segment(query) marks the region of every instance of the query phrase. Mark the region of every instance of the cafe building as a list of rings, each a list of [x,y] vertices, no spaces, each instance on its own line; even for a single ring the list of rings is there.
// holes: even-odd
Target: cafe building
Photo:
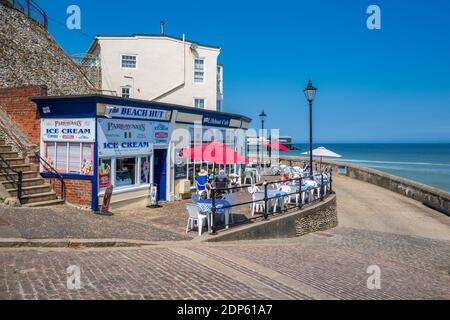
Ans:
[[[110,185],[114,186],[111,201],[111,209],[119,209],[145,207],[149,204],[150,188],[154,183],[157,187],[157,197],[159,201],[174,201],[188,197],[195,189],[195,177],[201,169],[215,170],[224,169],[229,173],[240,174],[244,164],[236,164],[223,166],[186,159],[181,155],[183,149],[214,141],[221,141],[229,148],[245,155],[245,134],[251,120],[245,116],[184,106],[103,95],[85,95],[80,96],[36,97],[31,99],[37,106],[41,121],[40,152],[48,165],[41,165],[41,175],[49,181],[54,181],[57,174],[64,178],[66,200],[71,204],[87,206],[96,211],[102,203],[106,188]]]

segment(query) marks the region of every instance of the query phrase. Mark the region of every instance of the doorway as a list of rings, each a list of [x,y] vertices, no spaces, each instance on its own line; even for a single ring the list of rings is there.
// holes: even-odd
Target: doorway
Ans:
[[[156,183],[158,187],[158,201],[166,201],[166,191],[167,169],[167,162],[166,164],[167,156],[167,149],[154,149],[154,165],[153,171],[154,179],[154,183]]]

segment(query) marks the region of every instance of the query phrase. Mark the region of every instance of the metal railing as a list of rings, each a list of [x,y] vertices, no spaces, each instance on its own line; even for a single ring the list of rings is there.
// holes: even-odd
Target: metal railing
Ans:
[[[35,155],[39,162],[40,165],[41,163],[45,171],[50,172],[53,176],[54,177],[60,181],[60,188],[61,200],[65,201],[65,184],[64,177],[50,164],[44,159],[42,158],[38,152],[35,152]]]
[[[22,13],[30,18],[34,20],[42,26],[47,30],[48,28],[48,18],[46,12],[41,8],[32,0],[0,0],[0,4],[1,3]]]
[[[0,156],[0,168],[1,172],[5,175],[6,180],[12,185],[14,189],[17,189],[17,197],[21,205],[23,202],[22,196],[23,192],[23,172],[14,170],[7,161],[1,154]],[[15,175],[17,175],[17,181],[14,176]]]
[[[274,181],[266,181],[250,185],[241,185],[228,188],[211,188],[211,197],[212,205],[211,209],[208,213],[209,217],[208,221],[213,221],[212,217],[215,216],[218,210],[225,210],[241,206],[264,202],[264,211],[262,217],[266,220],[272,215],[278,215],[283,213],[283,208],[281,208],[280,213],[269,212],[269,202],[283,198],[288,198],[288,203],[285,212],[287,212],[291,209],[301,210],[306,205],[310,205],[323,200],[328,196],[333,193],[332,182],[332,169],[326,174],[327,178],[326,182],[323,174],[317,174],[310,176]],[[239,202],[238,203],[217,207],[217,200],[221,198],[217,197],[234,191],[245,190],[253,186],[262,187],[265,189],[257,192],[264,192],[264,198],[255,200]],[[231,227],[244,224],[260,218],[262,216],[255,216],[255,217],[243,219],[236,222],[230,222],[228,224],[216,225],[210,222],[209,227],[209,233],[216,234],[216,227]],[[270,197],[268,195],[268,190],[277,190],[275,189],[267,189],[271,186],[275,186],[288,185],[293,183],[297,183],[290,187],[294,187],[295,192],[284,192],[276,196]],[[310,187],[302,191],[302,182],[306,180],[320,181],[317,187]],[[312,200],[308,196],[308,202],[303,203],[303,197],[304,193],[314,193],[319,190],[320,197],[314,199],[314,195]],[[289,202],[289,196],[293,195],[297,196],[298,201],[294,205]],[[328,186],[327,190],[325,193],[325,187]]]

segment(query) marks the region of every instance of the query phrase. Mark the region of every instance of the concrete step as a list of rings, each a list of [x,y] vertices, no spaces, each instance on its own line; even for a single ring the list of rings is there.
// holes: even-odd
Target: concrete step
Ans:
[[[23,207],[30,207],[28,208],[35,207],[43,207],[56,205],[60,205],[64,204],[64,201],[60,199],[57,199],[53,200],[45,201],[29,203],[23,205]]]
[[[39,177],[37,178],[23,179],[22,184],[23,182],[23,187],[36,186],[41,185],[45,183],[45,179]],[[11,189],[15,188],[15,185],[8,181],[3,181],[1,182],[5,188],[6,189]]]
[[[11,165],[14,165],[25,164],[25,160],[26,159],[17,157],[15,158],[8,158],[4,160]]]
[[[50,192],[41,193],[26,195],[23,196],[23,204],[29,204],[39,202],[47,201],[58,200],[57,195],[54,191],[50,191]]]
[[[43,185],[33,186],[23,187],[22,190],[22,195],[30,195],[46,193],[52,191],[51,186],[47,184],[41,184]],[[7,189],[7,191],[12,197],[16,197],[17,195],[17,188],[12,188],[14,189]]]
[[[35,165],[29,164],[14,164],[9,166],[16,171],[37,171],[37,169]]]
[[[18,152],[14,151],[6,151],[4,152],[0,152],[0,155],[5,159],[18,158]]]
[[[39,173],[36,171],[32,171],[28,170],[30,171],[23,171],[23,177],[24,181],[26,179],[36,178],[39,177]],[[7,181],[7,175],[4,173],[0,172],[0,182]],[[17,180],[17,174],[13,173],[10,174],[10,175]]]
[[[12,151],[12,147],[9,145],[0,145],[0,152],[7,152]]]

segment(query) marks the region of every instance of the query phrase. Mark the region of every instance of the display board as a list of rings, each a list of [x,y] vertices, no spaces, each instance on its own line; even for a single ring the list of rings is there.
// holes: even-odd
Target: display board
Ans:
[[[152,152],[154,145],[159,145],[168,144],[170,139],[168,124],[150,121],[129,120],[121,119],[98,119],[98,148],[99,156],[129,156],[147,154]]]
[[[91,118],[85,118],[83,119],[41,119],[41,140],[44,142],[95,142],[95,119]]]

